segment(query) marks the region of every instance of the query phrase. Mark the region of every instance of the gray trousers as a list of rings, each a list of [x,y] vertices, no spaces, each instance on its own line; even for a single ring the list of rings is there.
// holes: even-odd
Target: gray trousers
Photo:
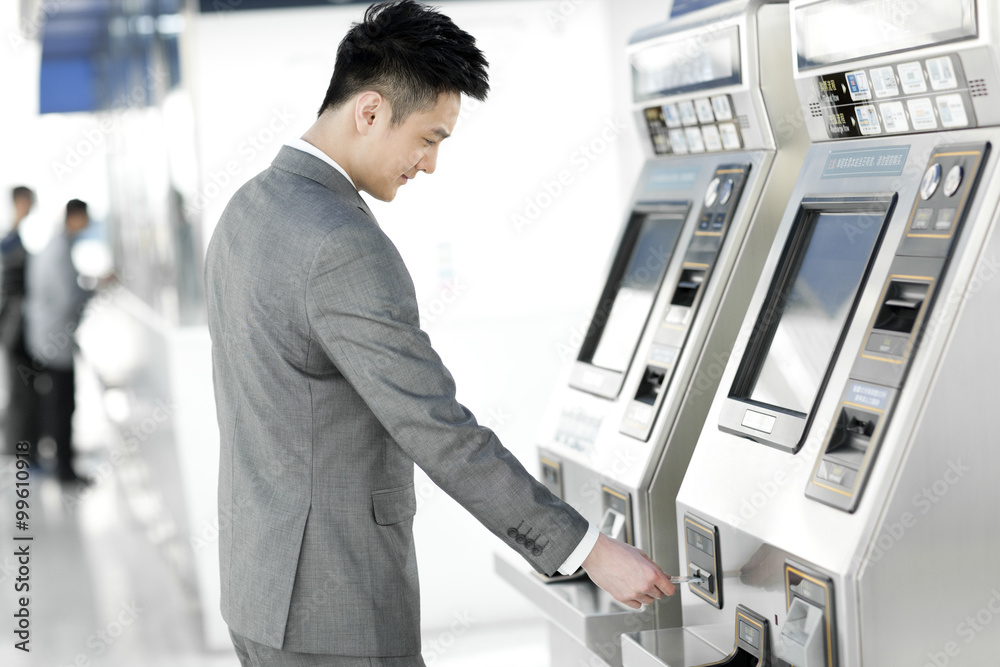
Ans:
[[[357,657],[287,652],[268,647],[241,636],[230,630],[230,635],[242,667],[426,667],[421,656],[391,657]]]

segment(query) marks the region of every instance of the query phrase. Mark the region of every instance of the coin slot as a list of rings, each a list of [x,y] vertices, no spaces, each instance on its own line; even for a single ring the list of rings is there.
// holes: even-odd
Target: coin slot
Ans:
[[[694,303],[700,289],[705,279],[706,273],[706,269],[698,269],[691,268],[683,270],[671,302],[672,306],[691,307]]]
[[[874,328],[879,330],[907,334],[912,332],[928,290],[929,285],[925,283],[917,283],[901,281],[891,281],[883,303],[875,320]]]
[[[654,366],[647,366],[639,385],[635,400],[649,405],[654,405],[661,392],[667,372],[666,369]]]

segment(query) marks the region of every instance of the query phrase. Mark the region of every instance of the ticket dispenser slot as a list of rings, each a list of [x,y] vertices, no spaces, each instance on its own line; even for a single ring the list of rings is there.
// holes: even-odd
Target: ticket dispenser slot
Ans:
[[[629,494],[620,492],[604,484],[602,488],[602,518],[599,527],[600,531],[611,538],[633,544],[633,535],[631,513],[631,503]]]
[[[695,580],[688,584],[689,590],[712,605],[720,609],[723,605],[720,556],[718,545],[718,528],[711,524],[686,512],[684,519],[686,550],[688,566],[688,575],[700,577],[700,581]]]
[[[540,458],[542,482],[555,496],[561,499],[563,498],[563,486],[562,467],[561,463],[543,456]]]
[[[701,667],[767,667],[771,666],[770,651],[769,623],[764,617],[752,611],[743,605],[737,605],[736,612],[736,623],[735,644],[733,652],[724,660],[699,666]]]
[[[786,620],[776,641],[774,652],[777,657],[796,667],[836,667],[837,663],[835,616],[833,610],[833,583],[828,577],[790,560],[785,562],[785,586],[787,610]]]
[[[647,366],[635,397],[636,401],[652,406],[656,401],[661,391],[668,372],[668,370],[664,368],[653,366]]]

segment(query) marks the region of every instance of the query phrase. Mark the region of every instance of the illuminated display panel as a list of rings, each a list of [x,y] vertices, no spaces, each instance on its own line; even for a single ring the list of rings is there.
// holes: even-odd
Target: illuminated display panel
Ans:
[[[885,0],[824,0],[796,8],[794,17],[797,43],[799,68],[805,69],[974,37],[978,35],[975,0],[928,0],[905,2]]]
[[[604,323],[590,359],[580,359],[603,369],[624,373],[630,364],[670,259],[683,222],[683,217],[673,214],[651,214],[643,218],[633,245],[629,248],[623,247],[623,251],[629,253],[623,273],[615,277],[618,287],[599,309],[592,327],[603,319]]]
[[[633,89],[635,102],[639,102],[669,95],[741,83],[741,78],[738,28],[733,27],[715,32],[703,32],[681,39],[656,44],[636,52],[632,57]]]
[[[740,396],[756,403],[803,414],[810,413],[827,374],[867,270],[871,256],[880,238],[886,212],[835,212],[819,210],[810,213],[799,223],[805,225],[795,240],[795,252],[786,253],[786,271],[756,327],[765,341],[756,348],[748,390]]]

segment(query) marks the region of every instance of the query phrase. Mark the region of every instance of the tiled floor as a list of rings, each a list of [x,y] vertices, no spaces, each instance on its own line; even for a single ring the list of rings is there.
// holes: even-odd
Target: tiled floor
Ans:
[[[80,377],[77,429],[78,468],[98,481],[88,490],[70,494],[40,470],[31,472],[28,531],[15,530],[14,466],[11,457],[0,457],[0,617],[9,619],[18,607],[14,589],[19,574],[13,545],[30,544],[30,654],[17,651],[9,620],[0,624],[0,665],[10,667],[236,667],[238,663],[232,651],[210,652],[202,648],[200,611],[188,560],[169,506],[176,489],[164,488],[149,461],[126,458],[109,467],[109,443],[114,441],[100,401],[101,392],[94,377],[84,372]],[[459,636],[448,630],[425,629],[425,658],[429,667],[504,667],[515,664],[524,667],[544,667],[548,664],[546,628],[536,621],[529,624],[477,627]],[[32,542],[14,542],[14,534],[33,537]]]

